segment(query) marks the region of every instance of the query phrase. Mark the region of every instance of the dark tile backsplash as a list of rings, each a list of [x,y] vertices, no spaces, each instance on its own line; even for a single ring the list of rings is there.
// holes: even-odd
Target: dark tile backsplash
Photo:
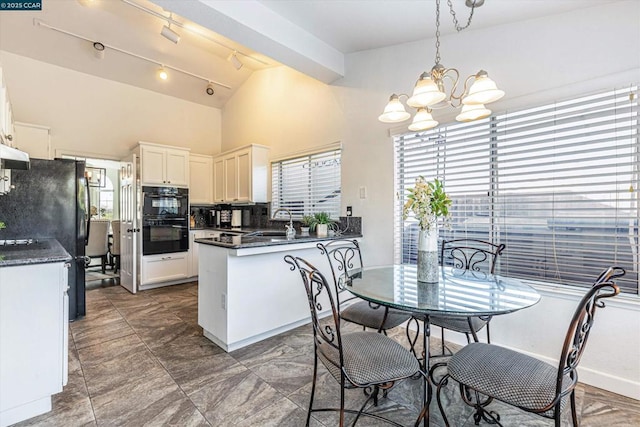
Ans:
[[[276,221],[272,221],[269,216],[270,208],[269,204],[261,203],[253,205],[244,205],[240,206],[224,205],[192,205],[190,210],[195,219],[196,227],[200,228],[214,226],[208,219],[210,217],[209,212],[212,210],[234,210],[238,209],[243,211],[243,220],[242,227],[249,228],[274,229],[281,229],[285,227],[281,220]],[[340,217],[339,228],[342,232],[355,233],[362,234],[362,217]],[[295,227],[299,233],[301,224],[300,221],[293,221]]]

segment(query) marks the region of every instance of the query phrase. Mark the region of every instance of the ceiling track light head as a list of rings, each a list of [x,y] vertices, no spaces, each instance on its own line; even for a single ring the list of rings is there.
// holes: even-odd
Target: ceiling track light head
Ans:
[[[164,67],[164,66],[160,65],[162,66],[158,69],[157,74],[158,78],[159,78],[164,81],[166,81],[168,78],[168,74]]]
[[[215,91],[214,89],[214,85],[210,82],[209,82],[206,88],[206,94],[210,96],[214,95]]]
[[[227,60],[232,63],[232,65],[237,69],[235,70],[240,70],[243,66],[244,65],[239,59],[237,56],[237,51],[233,51],[228,57]]]
[[[176,44],[180,41],[181,36],[170,28],[170,23],[169,26],[165,25],[163,27],[160,34],[167,39],[172,42]]]
[[[103,59],[105,54],[105,45],[102,43],[97,41],[92,43],[94,50],[94,56],[98,59]]]

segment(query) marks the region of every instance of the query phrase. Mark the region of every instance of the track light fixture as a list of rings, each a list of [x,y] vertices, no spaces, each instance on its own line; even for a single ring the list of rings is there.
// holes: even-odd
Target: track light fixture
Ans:
[[[243,66],[244,65],[239,59],[237,56],[237,51],[233,51],[228,57],[227,60],[232,63],[232,65],[237,69],[235,70],[240,70]]]
[[[99,59],[103,59],[104,57],[105,45],[100,42],[93,42],[94,53],[95,57]]]
[[[210,82],[209,82],[206,88],[206,91],[207,95],[211,96],[215,93],[213,84]]]
[[[157,74],[158,78],[159,78],[166,81],[168,78],[168,74],[163,65],[162,67],[158,69]]]
[[[482,70],[464,79],[461,93],[457,93],[460,74],[456,68],[445,68],[440,62],[440,0],[436,0],[436,52],[435,63],[430,72],[423,72],[419,77],[416,83],[411,96],[404,94],[392,94],[383,112],[378,119],[385,123],[396,123],[408,120],[411,116],[400,101],[400,97],[407,97],[406,104],[417,111],[411,124],[408,128],[413,131],[424,131],[435,127],[439,124],[431,115],[432,109],[447,107],[461,108],[461,112],[456,116],[456,120],[466,122],[485,118],[491,115],[491,110],[487,109],[484,104],[496,101],[504,96],[504,91],[498,89],[494,81],[490,79],[487,72]],[[472,9],[465,26],[460,27],[451,0],[447,0],[457,32],[462,31],[470,25],[475,9],[483,4],[485,0],[466,0],[465,4]]]
[[[176,44],[180,41],[180,35],[171,29],[171,22],[173,21],[172,14],[171,12],[168,21],[168,25],[164,25],[162,29],[160,34],[167,39]]]
[[[180,35],[171,29],[170,26],[164,25],[162,29],[160,34],[166,38],[167,39],[176,44],[180,41]]]

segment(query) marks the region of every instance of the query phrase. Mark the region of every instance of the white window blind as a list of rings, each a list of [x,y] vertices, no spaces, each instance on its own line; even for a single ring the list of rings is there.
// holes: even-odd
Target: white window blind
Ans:
[[[272,211],[281,208],[286,208],[291,211],[294,219],[300,219],[304,215],[327,211],[333,219],[338,219],[340,214],[341,198],[341,149],[335,149],[331,150],[297,157],[279,161],[272,163]]]
[[[430,180],[436,177],[444,181],[446,191],[453,200],[451,229],[441,229],[440,238],[474,238],[506,244],[506,249],[498,263],[498,272],[511,276],[559,284],[589,286],[606,266],[615,265],[625,268],[627,275],[617,282],[625,292],[638,293],[638,117],[637,86],[624,88],[534,108],[495,115],[481,121],[445,126],[428,132],[407,134],[396,138],[396,185],[399,194],[406,196],[405,188],[414,186],[416,176],[422,175]],[[399,199],[396,212],[396,252],[399,261],[411,263],[416,259],[417,222],[402,221],[401,204],[405,201]]]

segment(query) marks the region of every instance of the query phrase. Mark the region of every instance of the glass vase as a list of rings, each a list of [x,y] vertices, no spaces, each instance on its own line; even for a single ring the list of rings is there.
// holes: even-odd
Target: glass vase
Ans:
[[[417,278],[419,282],[432,283],[437,283],[439,278],[438,259],[438,230],[436,225],[434,224],[427,230],[420,230],[419,234],[418,245]]]

